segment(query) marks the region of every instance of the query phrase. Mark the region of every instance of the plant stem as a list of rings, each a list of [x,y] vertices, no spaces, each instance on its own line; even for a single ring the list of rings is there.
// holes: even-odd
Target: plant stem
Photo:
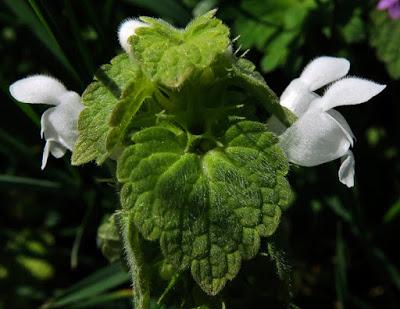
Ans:
[[[122,234],[125,252],[132,279],[132,283],[134,290],[134,309],[148,309],[150,304],[150,287],[144,255],[141,248],[141,239],[138,230],[134,226],[130,218],[129,214],[125,212],[121,212],[119,215],[120,221],[122,224]]]

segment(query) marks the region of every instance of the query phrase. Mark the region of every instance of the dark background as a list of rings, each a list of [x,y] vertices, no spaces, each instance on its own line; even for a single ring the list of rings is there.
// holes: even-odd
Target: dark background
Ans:
[[[184,26],[192,17],[214,7],[219,7],[217,15],[232,28],[232,38],[241,34],[235,48],[241,47],[239,54],[250,48],[247,57],[259,67],[270,87],[279,95],[292,79],[298,76],[306,63],[318,55],[344,56],[351,61],[351,75],[361,76],[388,85],[383,93],[366,104],[339,109],[348,121],[357,138],[354,150],[356,161],[356,187],[349,190],[337,180],[340,160],[312,168],[292,168],[289,179],[296,194],[296,200],[285,216],[282,226],[288,235],[287,246],[294,273],[294,303],[302,308],[400,308],[400,282],[398,245],[400,216],[400,164],[399,160],[400,102],[400,21],[391,21],[385,12],[375,12],[376,1],[258,0],[227,1],[219,0],[102,0],[43,1],[35,0],[2,0],[0,4],[0,169],[0,308],[35,308],[47,303],[47,307],[66,306],[128,308],[131,295],[128,277],[118,265],[109,266],[96,244],[97,229],[102,220],[118,206],[116,189],[107,183],[109,172],[92,164],[78,168],[69,166],[69,155],[59,161],[51,157],[45,170],[39,170],[44,142],[40,140],[39,118],[46,107],[25,105],[12,100],[8,93],[8,86],[14,81],[29,74],[46,73],[62,80],[69,89],[82,93],[99,65],[106,63],[120,51],[116,32],[121,21],[130,16],[147,15],[163,18],[178,26]]]

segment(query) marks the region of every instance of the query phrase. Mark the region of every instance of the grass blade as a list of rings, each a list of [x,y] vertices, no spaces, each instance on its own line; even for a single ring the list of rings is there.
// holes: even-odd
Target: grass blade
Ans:
[[[124,272],[120,263],[114,263],[96,272],[73,286],[60,295],[42,306],[42,308],[55,308],[63,306],[75,304],[76,302],[89,301],[93,297],[99,295],[104,292],[125,283],[129,282],[130,275],[128,273]]]
[[[21,177],[12,175],[0,175],[0,185],[10,185],[14,187],[16,186],[20,186],[34,188],[56,189],[60,189],[63,187],[60,183],[52,181],[37,179],[25,177]]]
[[[8,83],[5,81],[0,71],[0,86],[2,91],[6,94],[8,94],[9,98],[13,100],[19,109],[21,109],[24,114],[28,116],[28,117],[36,126],[40,128],[40,119],[39,117],[32,107],[28,104],[21,103],[13,99],[9,93],[8,87],[9,87]]]
[[[78,255],[81,242],[83,235],[84,232],[90,218],[93,208],[95,204],[95,192],[93,191],[89,191],[86,196],[85,201],[86,199],[86,208],[84,218],[78,229],[71,252],[71,268],[73,269],[77,267],[78,263]]]
[[[89,51],[82,39],[81,35],[81,31],[79,28],[77,19],[75,14],[72,8],[71,2],[69,0],[65,0],[64,3],[65,3],[66,15],[67,17],[72,30],[73,36],[74,34],[75,43],[83,61],[83,63],[86,69],[90,74],[91,75],[93,75],[95,70],[93,65],[91,56]]]
[[[23,24],[27,25],[31,30],[38,38],[54,55],[64,66],[70,73],[73,78],[81,84],[82,83],[76,71],[68,60],[54,35],[35,1],[33,0],[28,0],[29,5],[21,0],[4,0],[4,2]]]
[[[385,214],[384,217],[384,222],[387,223],[388,223],[395,219],[396,217],[400,215],[400,198],[398,201],[391,206]]]
[[[346,249],[345,242],[342,235],[342,229],[341,224],[338,224],[337,230],[336,241],[336,256],[335,283],[338,302],[341,308],[345,307],[347,300],[348,291],[347,280],[347,272],[346,253]]]
[[[124,290],[120,290],[113,292],[104,294],[96,296],[94,299],[89,299],[85,301],[80,301],[79,304],[74,305],[74,308],[83,308],[94,307],[98,308],[98,306],[101,306],[108,302],[114,301],[122,299],[128,299],[130,303],[133,294],[131,289],[122,289]]]

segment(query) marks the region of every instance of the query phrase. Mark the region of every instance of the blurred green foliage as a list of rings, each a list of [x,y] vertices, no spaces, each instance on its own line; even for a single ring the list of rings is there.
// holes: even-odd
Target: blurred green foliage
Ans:
[[[162,0],[77,0],[5,0],[0,3],[0,82],[2,109],[0,116],[0,195],[1,199],[0,234],[0,308],[65,307],[129,308],[132,292],[124,265],[119,262],[109,265],[100,250],[111,253],[118,249],[108,242],[115,240],[100,232],[96,243],[98,228],[119,204],[109,168],[99,169],[90,164],[80,169],[70,167],[69,158],[62,160],[51,159],[45,171],[39,170],[42,145],[39,134],[39,119],[44,107],[20,104],[12,100],[7,92],[9,84],[21,77],[36,73],[47,73],[61,79],[69,88],[81,93],[91,80],[97,67],[107,62],[120,51],[116,34],[117,25],[127,17],[142,15],[160,17],[180,26],[184,25],[195,15],[199,15],[215,7],[219,8],[217,15],[232,28],[232,38],[240,35],[233,49],[239,54],[244,53],[260,67],[269,86],[279,94],[309,60],[319,55],[345,56],[351,61],[353,73],[388,85],[384,93],[368,104],[342,109],[358,140],[355,147],[357,185],[352,191],[347,189],[337,181],[337,162],[313,168],[292,168],[289,179],[296,193],[296,199],[281,225],[285,252],[264,248],[265,254],[243,265],[238,280],[227,285],[223,292],[231,301],[228,308],[243,308],[243,299],[253,298],[254,303],[245,305],[250,308],[279,307],[280,299],[288,296],[267,260],[274,259],[284,272],[287,262],[293,265],[292,286],[293,303],[302,308],[398,308],[400,304],[400,254],[397,249],[400,218],[400,162],[399,158],[400,106],[400,42],[399,38],[400,20],[391,21],[385,12],[376,12],[376,0]],[[236,282],[246,282],[245,287]]]

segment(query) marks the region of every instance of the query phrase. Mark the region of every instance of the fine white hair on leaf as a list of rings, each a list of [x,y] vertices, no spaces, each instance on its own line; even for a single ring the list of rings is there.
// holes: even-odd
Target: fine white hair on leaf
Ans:
[[[63,84],[55,78],[45,75],[34,75],[21,79],[13,83],[9,88],[10,93],[12,97],[21,102],[35,104],[41,104],[58,105],[59,103],[58,98],[63,94],[67,92],[67,90]]]
[[[145,27],[149,26],[146,23],[142,22],[137,19],[133,18],[131,18],[124,20],[120,25],[118,31],[118,36],[119,42],[122,48],[128,53],[130,53],[131,49],[131,47],[128,41],[129,37],[133,35],[135,35],[136,29],[140,28],[141,27]]]

